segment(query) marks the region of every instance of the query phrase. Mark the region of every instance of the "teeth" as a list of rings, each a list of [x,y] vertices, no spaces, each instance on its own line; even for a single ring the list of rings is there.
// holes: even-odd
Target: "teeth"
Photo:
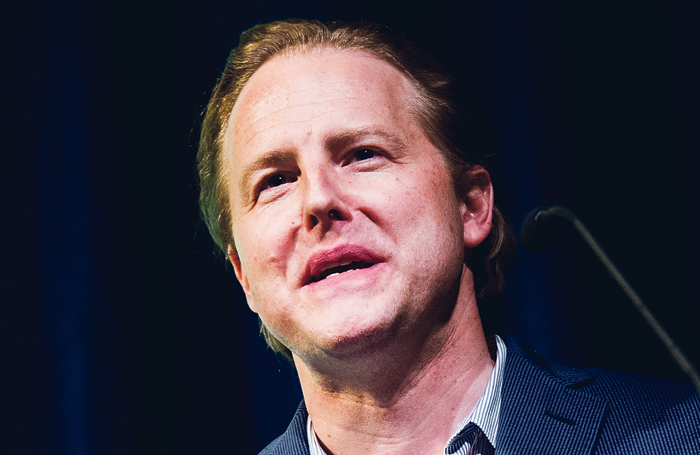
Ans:
[[[313,278],[312,282],[318,281],[343,273],[354,270],[370,267],[372,264],[361,261],[344,261],[344,262],[321,273]],[[326,272],[335,269],[351,266],[354,265],[351,267],[331,272],[326,275]]]

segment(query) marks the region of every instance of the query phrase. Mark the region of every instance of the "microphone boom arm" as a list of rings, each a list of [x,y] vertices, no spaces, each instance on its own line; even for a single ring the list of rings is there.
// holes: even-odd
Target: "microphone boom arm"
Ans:
[[[553,206],[539,212],[536,216],[540,216],[542,212],[565,219],[571,223],[626,294],[669,351],[677,364],[690,379],[694,386],[699,397],[700,395],[700,376],[690,361],[666,331],[622,274],[612,262],[590,232],[575,214],[568,208],[561,206]]]

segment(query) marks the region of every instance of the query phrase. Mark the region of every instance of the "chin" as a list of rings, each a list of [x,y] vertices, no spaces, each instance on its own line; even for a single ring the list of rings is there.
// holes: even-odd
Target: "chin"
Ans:
[[[337,331],[328,333],[323,339],[319,339],[319,346],[326,355],[337,358],[344,358],[368,355],[374,352],[380,351],[383,347],[387,345],[388,341],[394,339],[400,325],[395,321],[391,321],[369,325],[366,319],[356,324],[347,323],[339,327]]]

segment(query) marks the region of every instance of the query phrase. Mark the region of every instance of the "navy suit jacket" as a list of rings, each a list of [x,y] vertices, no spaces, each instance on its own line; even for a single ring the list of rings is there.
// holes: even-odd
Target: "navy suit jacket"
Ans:
[[[502,400],[496,444],[496,454],[559,455],[620,454],[700,454],[700,401],[689,383],[589,368],[576,368],[546,363],[536,354],[509,336],[502,394]],[[309,455],[306,433],[307,414],[303,401],[287,430],[263,450],[259,455]]]

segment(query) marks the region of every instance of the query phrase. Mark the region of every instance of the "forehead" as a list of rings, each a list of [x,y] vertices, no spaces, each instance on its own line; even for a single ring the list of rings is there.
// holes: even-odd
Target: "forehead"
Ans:
[[[275,138],[280,132],[279,125],[286,125],[288,130],[314,127],[359,128],[370,126],[362,123],[381,123],[388,126],[401,118],[405,122],[417,93],[406,77],[389,64],[364,51],[315,48],[310,50],[294,51],[273,57],[255,72],[243,89],[233,108],[225,136],[225,148],[233,148],[240,153],[241,148],[259,147],[266,137],[270,137],[274,127]]]

